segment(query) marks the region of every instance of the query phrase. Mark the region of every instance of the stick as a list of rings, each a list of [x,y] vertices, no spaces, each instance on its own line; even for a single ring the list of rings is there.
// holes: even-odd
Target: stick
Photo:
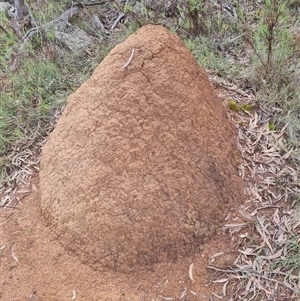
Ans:
[[[132,49],[131,55],[130,56],[127,62],[123,65],[122,69],[124,69],[128,67],[128,66],[131,62],[133,58],[135,49]]]
[[[36,27],[31,29],[22,37],[21,41],[18,46],[18,51],[15,58],[14,59],[12,64],[10,67],[11,70],[14,71],[17,69],[19,62],[20,57],[25,46],[29,41],[32,36],[42,30],[46,30],[52,27],[57,23],[64,21],[68,22],[69,17],[78,14],[79,11],[77,7],[72,7],[63,13],[57,18],[39,27]]]
[[[113,30],[121,19],[126,15],[123,13],[121,13],[118,17],[113,24],[111,28],[111,31],[113,31]]]

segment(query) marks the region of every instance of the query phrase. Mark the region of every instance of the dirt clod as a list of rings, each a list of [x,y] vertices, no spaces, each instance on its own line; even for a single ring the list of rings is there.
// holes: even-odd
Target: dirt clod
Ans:
[[[243,197],[243,184],[237,173],[232,153],[235,147],[235,136],[225,112],[204,71],[180,39],[161,26],[148,25],[140,29],[123,43],[114,48],[93,73],[92,77],[70,96],[64,112],[43,150],[40,174],[40,190],[42,213],[47,225],[52,228],[63,248],[70,254],[76,255],[80,261],[95,270],[112,270],[126,272],[152,268],[156,263],[171,262],[200,252],[204,243],[208,241],[231,207],[240,202]]]

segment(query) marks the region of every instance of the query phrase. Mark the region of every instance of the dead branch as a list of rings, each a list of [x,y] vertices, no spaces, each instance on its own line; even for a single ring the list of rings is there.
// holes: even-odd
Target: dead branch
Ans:
[[[111,30],[112,32],[118,23],[125,15],[124,13],[121,13],[118,17],[113,24],[111,28]]]
[[[63,13],[57,18],[39,27],[37,26],[33,28],[26,32],[26,34],[22,37],[20,42],[18,46],[18,50],[16,55],[10,67],[10,69],[14,72],[17,68],[19,64],[20,58],[22,54],[23,50],[33,35],[37,34],[43,30],[47,30],[51,28],[56,24],[60,23],[61,22],[68,22],[69,18],[73,16],[78,14],[79,10],[77,9],[79,8],[74,6],[69,9]]]

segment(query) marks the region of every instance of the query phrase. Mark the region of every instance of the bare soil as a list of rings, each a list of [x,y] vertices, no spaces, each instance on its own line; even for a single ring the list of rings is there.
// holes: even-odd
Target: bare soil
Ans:
[[[181,259],[175,262],[157,264],[150,270],[137,272],[133,274],[127,274],[110,271],[104,272],[98,272],[81,263],[77,256],[68,254],[55,238],[52,230],[44,225],[38,192],[37,175],[32,182],[35,188],[29,196],[23,199],[17,209],[7,209],[1,212],[2,217],[10,215],[6,221],[1,226],[0,250],[1,270],[1,290],[0,299],[7,301],[35,300],[40,301],[64,301],[71,300],[76,296],[75,300],[107,301],[112,300],[172,300],[165,298],[174,298],[173,300],[211,300],[219,300],[212,296],[213,285],[208,285],[212,276],[206,268],[209,258],[220,251],[226,253],[214,262],[217,266],[225,266],[233,261],[237,254],[232,249],[230,238],[218,231],[210,242],[203,245],[203,250],[199,253],[189,257]],[[194,281],[190,279],[189,270],[191,264],[193,264],[192,274]]]

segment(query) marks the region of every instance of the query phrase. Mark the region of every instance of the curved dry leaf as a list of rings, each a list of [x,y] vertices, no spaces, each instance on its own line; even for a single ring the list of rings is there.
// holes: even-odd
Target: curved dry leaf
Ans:
[[[181,293],[180,299],[184,299],[187,295],[187,289],[183,289],[185,290]]]
[[[19,262],[19,261],[15,254],[14,253],[15,243],[12,247],[11,252],[12,256],[15,261]]]
[[[226,296],[227,284],[228,286],[229,281],[226,281],[222,287],[222,290],[223,296]]]
[[[215,283],[222,283],[227,282],[230,280],[228,278],[225,278],[221,279],[213,280],[210,282]]]
[[[194,266],[193,262],[189,267],[189,278],[190,278],[192,282],[194,282],[193,273],[193,264]]]

